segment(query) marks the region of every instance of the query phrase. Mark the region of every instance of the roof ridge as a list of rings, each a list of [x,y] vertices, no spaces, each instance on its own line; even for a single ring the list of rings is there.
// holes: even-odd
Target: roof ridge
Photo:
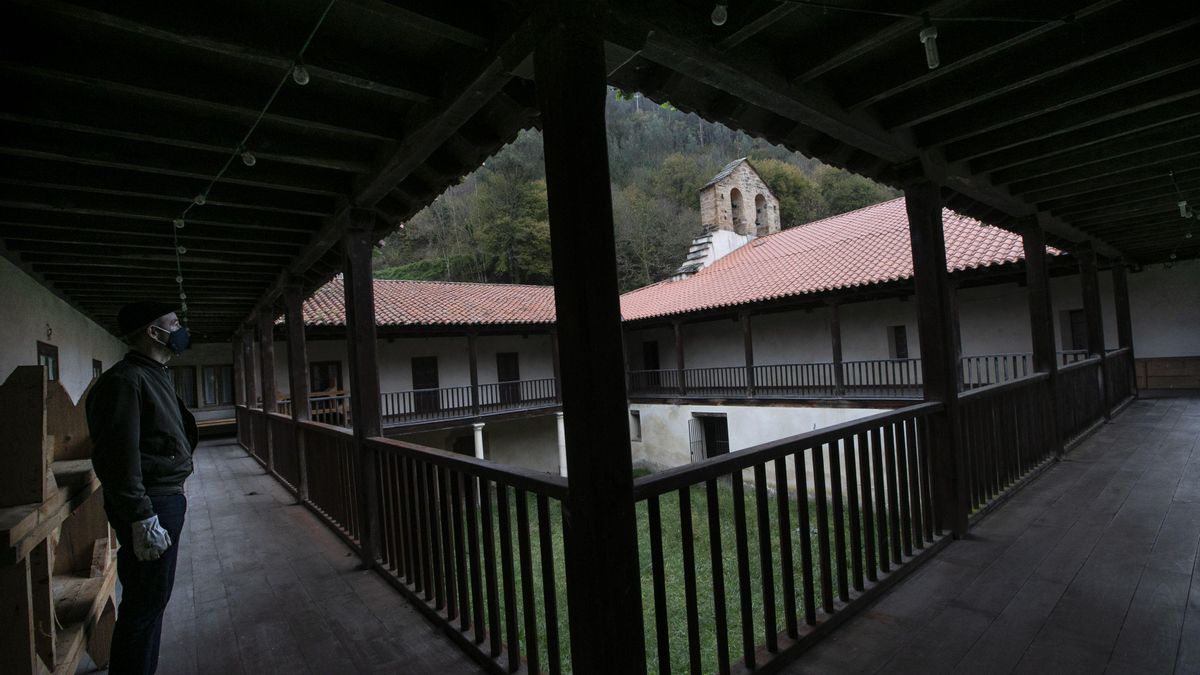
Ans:
[[[522,288],[553,289],[553,285],[525,284],[494,282],[484,282],[429,280],[390,279],[374,278],[374,282],[402,283],[409,284],[437,284],[450,285],[473,286],[499,287],[508,288]]]

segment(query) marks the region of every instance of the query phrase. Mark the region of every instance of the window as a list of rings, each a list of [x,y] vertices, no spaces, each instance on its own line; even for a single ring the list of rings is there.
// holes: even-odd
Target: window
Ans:
[[[38,364],[46,367],[48,381],[58,381],[60,376],[59,365],[59,358],[57,346],[37,341],[37,348]]]
[[[103,371],[102,361],[93,358],[92,363],[92,378],[95,379],[99,377]]]
[[[909,353],[907,339],[906,326],[902,325],[888,326],[889,351],[891,359],[905,359],[909,358]]]
[[[233,404],[233,365],[202,366],[201,380],[203,399],[203,405],[208,406],[229,405]]]
[[[196,366],[174,366],[169,368],[169,373],[176,393],[188,408],[197,408]]]
[[[327,392],[331,390],[343,390],[343,382],[340,361],[317,361],[310,363],[310,391],[314,393],[321,392]]]
[[[642,429],[640,417],[640,411],[635,410],[630,411],[631,425],[631,440],[636,441],[642,441]]]

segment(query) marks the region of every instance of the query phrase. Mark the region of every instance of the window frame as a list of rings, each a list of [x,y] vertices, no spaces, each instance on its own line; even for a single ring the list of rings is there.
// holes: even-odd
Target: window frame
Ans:
[[[58,346],[38,340],[37,343],[37,364],[46,366],[47,370],[47,381],[53,382],[57,382],[61,381],[61,361]],[[43,357],[52,362],[43,363]]]
[[[225,407],[234,405],[234,399],[233,384],[234,380],[232,364],[200,364],[199,377],[197,384],[199,390],[198,407],[205,408]],[[214,387],[216,394],[216,402],[208,403],[206,389],[207,373],[211,371],[228,374],[228,379],[224,387],[220,379],[215,382]],[[221,399],[227,387],[229,394],[229,398],[227,402]]]

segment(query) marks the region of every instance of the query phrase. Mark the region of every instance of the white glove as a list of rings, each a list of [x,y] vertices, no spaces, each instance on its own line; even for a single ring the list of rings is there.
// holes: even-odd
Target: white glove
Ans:
[[[132,544],[136,558],[141,561],[150,561],[157,560],[171,545],[171,539],[168,533],[159,523],[158,515],[154,515],[147,519],[132,523]]]

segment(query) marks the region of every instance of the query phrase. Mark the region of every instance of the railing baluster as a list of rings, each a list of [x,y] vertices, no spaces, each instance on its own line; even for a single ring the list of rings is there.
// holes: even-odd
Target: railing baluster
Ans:
[[[647,499],[648,535],[650,539],[651,570],[654,599],[657,659],[660,673],[671,673],[670,637],[669,633],[665,573],[662,537],[662,528],[659,498],[656,494]]]
[[[812,626],[816,624],[814,571],[812,555],[811,520],[809,509],[807,452],[803,450],[792,454],[797,483],[797,530],[800,534],[802,590],[802,600],[806,625]]]
[[[789,500],[789,484],[786,457],[780,457],[774,460],[776,487],[776,508],[778,527],[781,579],[784,604],[784,613],[787,635],[795,640],[798,636],[797,603],[795,593],[794,573]],[[797,498],[806,500],[808,495],[800,493]],[[661,672],[670,672],[669,669]]]
[[[735,536],[735,545],[737,564],[738,587],[741,615],[741,625],[744,663],[749,670],[755,668],[754,649],[755,645],[752,610],[746,512],[743,478],[741,471],[731,474],[734,514]]]
[[[878,429],[872,429],[869,434],[871,450],[873,479],[872,486],[876,508],[876,525],[875,530],[877,537],[876,551],[878,558],[880,572],[890,572],[890,566],[888,558],[888,539],[886,523],[888,522],[888,515],[884,498],[885,492],[883,472],[881,435]]]
[[[857,450],[857,490],[861,496],[862,524],[862,534],[864,545],[865,563],[867,579],[873,582],[878,580],[878,565],[875,547],[875,538],[876,520],[874,510],[874,503],[877,497],[873,492],[871,485],[871,467],[870,454],[867,433],[863,431],[854,437],[852,441]],[[851,439],[846,439],[849,444]]]
[[[555,557],[551,533],[551,526],[548,499],[544,494],[537,494],[537,501],[540,551],[543,592],[543,610],[546,630],[547,664],[551,675],[558,675],[561,671],[561,661],[558,631],[556,576],[554,566]]]
[[[895,453],[897,489],[902,540],[903,554],[909,557],[913,556],[912,523],[912,514],[909,491],[908,448],[908,440],[906,434],[906,421],[902,420],[893,423],[896,445]]]
[[[835,557],[838,597],[845,602],[849,600],[849,573],[846,546],[846,533],[842,487],[843,479],[838,442],[834,441],[828,444],[832,508],[833,520],[833,529],[835,548]]]
[[[454,619],[457,615],[457,605],[455,572],[450,517],[450,499],[449,470],[443,467],[432,466],[435,473],[438,490],[438,518],[441,528],[441,544],[439,553],[442,563],[442,574],[444,582],[445,606],[448,619]]]
[[[508,487],[497,481],[496,488],[496,511],[499,527],[499,538],[504,610],[504,617],[506,633],[506,646],[508,653],[508,671],[515,672],[520,666],[520,648],[518,632],[516,597],[513,561],[512,527],[510,519]]]
[[[898,505],[898,478],[896,464],[896,447],[895,430],[893,425],[887,424],[882,427],[882,432],[884,439],[886,485],[892,560],[899,564],[902,560],[901,553],[902,547],[900,539],[900,509]]]
[[[467,492],[464,488],[464,474],[457,472],[452,472],[450,490],[453,525],[452,532],[457,585],[459,631],[464,633],[470,628],[470,608],[468,574],[468,556],[464,534],[464,504]]]
[[[862,591],[864,587],[861,531],[862,525],[860,510],[857,463],[852,438],[845,438],[835,444],[836,451],[843,454],[845,462],[846,497],[848,502],[849,518],[850,556],[853,588],[858,591]]]
[[[702,672],[700,637],[699,633],[698,600],[691,500],[691,490],[688,486],[678,490],[681,531],[681,548],[685,593],[685,607],[687,628],[690,672],[696,675]]]
[[[534,583],[527,494],[524,490],[516,489],[514,495],[516,506],[518,544],[525,636],[525,649],[528,673],[541,673],[536,607],[535,602]]]
[[[480,508],[482,519],[481,525],[484,553],[484,574],[487,594],[488,624],[490,655],[495,659],[501,652],[500,612],[496,573],[496,555],[494,537],[492,511],[492,492],[491,481],[480,478]],[[503,486],[498,485],[498,491],[503,490]]]
[[[820,571],[820,585],[822,596],[822,607],[827,614],[833,614],[834,600],[831,571],[828,505],[826,499],[826,478],[824,458],[824,445],[819,445],[811,449],[815,493],[815,505],[818,533],[818,563]]]
[[[729,675],[730,670],[729,661],[728,628],[726,613],[726,598],[724,584],[723,550],[721,544],[721,528],[718,489],[717,480],[706,480],[707,505],[714,612],[716,634],[718,671],[723,675]]]
[[[473,642],[479,646],[483,643],[485,634],[484,601],[483,583],[482,579],[479,523],[480,499],[480,481],[474,476],[466,476],[463,498],[466,506],[466,522],[471,588],[471,598]]]

